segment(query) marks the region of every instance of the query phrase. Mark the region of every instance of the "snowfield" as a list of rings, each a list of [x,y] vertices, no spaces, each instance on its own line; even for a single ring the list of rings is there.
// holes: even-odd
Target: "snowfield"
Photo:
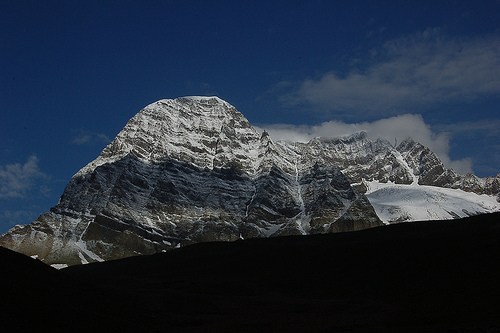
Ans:
[[[500,211],[500,204],[495,196],[485,195],[481,195],[461,190],[413,184],[409,185],[395,184],[390,182],[386,183],[381,183],[377,181],[364,182],[368,189],[366,195],[370,202],[374,207],[377,214],[382,221],[387,224],[398,222],[424,220],[437,220],[459,218],[480,214]]]

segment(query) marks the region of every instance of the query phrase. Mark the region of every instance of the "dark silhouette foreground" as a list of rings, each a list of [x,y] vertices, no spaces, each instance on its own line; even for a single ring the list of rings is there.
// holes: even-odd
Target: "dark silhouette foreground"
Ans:
[[[40,262],[0,247],[1,283],[2,288],[0,314],[2,325],[16,327],[16,332],[50,330],[54,331],[135,332],[500,332],[500,212],[461,220],[407,223],[349,233],[257,239],[225,243],[202,243],[164,253],[72,267],[58,271]]]

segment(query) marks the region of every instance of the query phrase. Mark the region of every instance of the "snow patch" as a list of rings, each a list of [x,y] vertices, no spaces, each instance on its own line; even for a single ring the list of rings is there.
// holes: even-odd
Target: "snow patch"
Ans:
[[[264,237],[269,237],[271,236],[279,230],[283,225],[284,224],[275,224],[267,223],[267,226],[264,228],[259,228],[263,233],[266,236]]]
[[[412,177],[413,179],[412,185],[418,185],[418,183],[419,177],[415,175],[412,169],[408,164],[399,151],[395,150],[392,151],[393,156],[398,160]]]
[[[103,259],[96,254],[91,251],[87,248],[87,244],[82,238],[91,222],[89,222],[85,229],[80,236],[80,238],[75,243],[75,244],[77,248],[79,258],[80,256],[81,262],[82,264],[86,264],[89,262],[85,256],[85,255],[89,258],[95,261],[101,262],[105,260]]]
[[[477,194],[460,190],[413,184],[411,185],[395,184],[390,182],[386,183],[381,183],[377,181],[365,182],[368,188],[366,195],[381,220],[385,223],[390,223],[407,221],[428,220],[440,220],[467,217],[473,215],[500,211],[500,205],[495,196]]]
[[[300,231],[303,235],[308,234],[311,228],[310,225],[310,218],[307,217],[305,213],[305,206],[304,201],[302,195],[302,186],[300,185],[299,178],[298,160],[299,156],[297,156],[295,162],[295,180],[297,188],[297,199],[300,208],[300,212],[295,216],[297,225]]]

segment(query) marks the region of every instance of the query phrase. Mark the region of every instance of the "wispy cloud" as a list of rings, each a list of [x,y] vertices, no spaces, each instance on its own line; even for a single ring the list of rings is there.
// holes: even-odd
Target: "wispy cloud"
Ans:
[[[16,198],[23,197],[28,190],[33,186],[34,182],[38,179],[47,177],[39,168],[38,163],[38,159],[35,155],[31,155],[24,164],[19,163],[9,164],[0,167],[0,199],[9,198]]]
[[[71,143],[75,145],[81,145],[98,143],[102,144],[106,144],[110,142],[110,138],[106,135],[102,133],[98,133],[81,130],[77,130],[79,131],[75,131],[75,133],[72,138]]]
[[[471,135],[480,134],[481,136],[499,138],[500,136],[500,119],[486,119],[482,120],[472,121],[467,121],[444,125],[439,125],[438,130],[450,132],[456,135]]]
[[[426,124],[422,116],[413,114],[404,114],[371,122],[349,123],[337,121],[328,121],[315,126],[282,124],[266,125],[260,126],[260,129],[264,129],[268,132],[274,140],[280,140],[306,142],[312,138],[317,137],[339,137],[362,131],[366,131],[371,138],[384,138],[392,142],[400,142],[406,138],[410,137],[431,149],[443,162],[448,167],[450,167],[460,173],[472,172],[472,163],[470,159],[451,160],[449,155],[450,135],[446,132],[435,133],[428,124]]]
[[[0,228],[2,229],[9,228],[17,224],[24,224],[28,223],[32,221],[36,218],[36,212],[31,210],[14,210],[8,209],[0,212]]]
[[[500,95],[500,38],[496,36],[477,38],[449,38],[436,29],[430,29],[420,33],[387,42],[377,50],[372,50],[368,65],[363,68],[354,68],[344,76],[332,71],[324,74],[316,78],[312,78],[296,83],[293,90],[281,96],[283,102],[290,105],[299,105],[303,104],[320,109],[353,116],[380,115],[392,115],[403,110],[414,110],[419,107],[441,102],[471,100],[486,95]]]

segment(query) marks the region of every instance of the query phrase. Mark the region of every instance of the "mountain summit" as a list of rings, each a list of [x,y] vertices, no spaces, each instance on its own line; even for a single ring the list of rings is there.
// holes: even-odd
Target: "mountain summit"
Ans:
[[[231,241],[245,238],[324,233],[358,230],[381,225],[392,221],[413,220],[410,211],[386,202],[375,195],[380,188],[395,185],[423,189],[422,185],[438,186],[444,190],[465,192],[460,198],[470,204],[467,211],[447,211],[447,219],[499,210],[500,206],[491,195],[499,192],[499,178],[481,179],[474,176],[461,176],[446,168],[429,149],[411,140],[404,141],[397,147],[382,139],[370,140],[365,133],[334,139],[318,138],[306,143],[274,142],[266,132],[258,133],[243,115],[231,105],[217,97],[185,97],[161,100],[147,106],[131,119],[124,128],[96,159],[84,167],[73,176],[56,206],[29,225],[15,227],[0,238],[1,245],[29,255],[34,255],[49,264],[76,264],[158,252],[197,242],[212,241]],[[444,193],[441,200],[449,200]]]

